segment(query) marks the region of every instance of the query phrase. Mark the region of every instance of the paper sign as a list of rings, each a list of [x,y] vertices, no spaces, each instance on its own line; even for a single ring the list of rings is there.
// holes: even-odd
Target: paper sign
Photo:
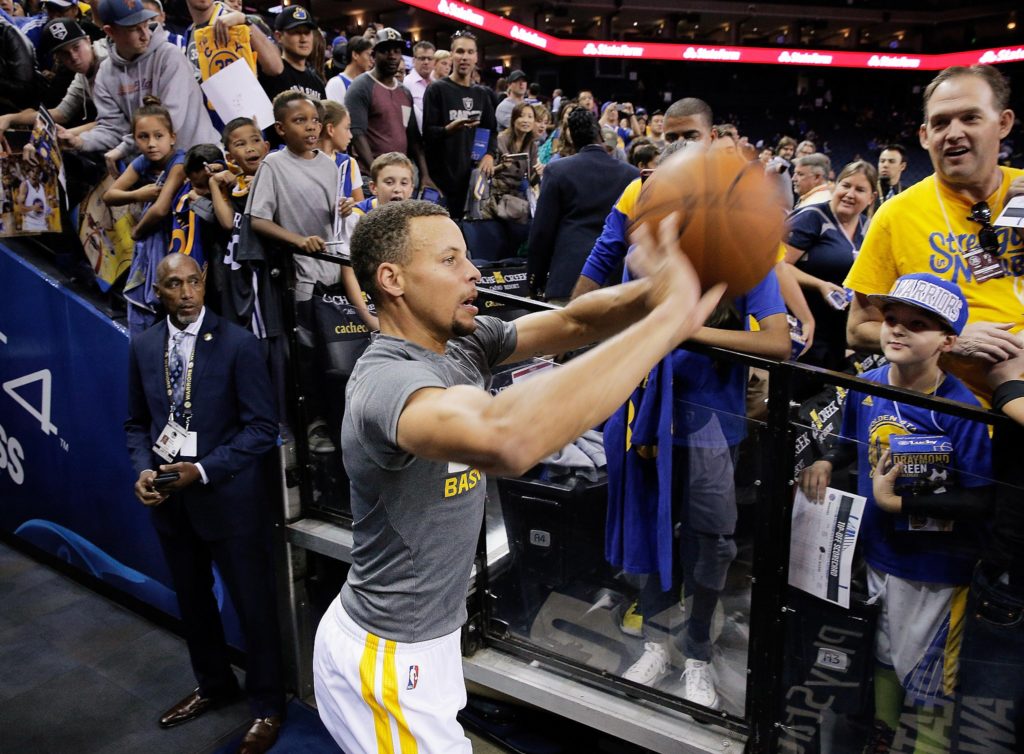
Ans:
[[[1012,197],[1007,203],[1003,211],[993,223],[993,225],[998,226],[1013,227],[1020,228],[1024,227],[1024,195]]]
[[[263,130],[275,122],[272,104],[245,59],[238,59],[215,74],[201,84],[203,91],[224,124],[237,117],[255,118],[259,128]]]
[[[828,487],[822,504],[812,503],[798,488],[793,505],[789,565],[789,584],[822,599],[849,609],[851,569],[856,542],[866,501],[864,497]]]

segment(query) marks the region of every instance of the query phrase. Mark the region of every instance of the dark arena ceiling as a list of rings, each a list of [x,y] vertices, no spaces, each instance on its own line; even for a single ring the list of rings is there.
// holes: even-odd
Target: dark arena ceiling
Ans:
[[[796,0],[752,3],[727,0],[680,2],[676,0],[568,0],[564,2],[513,2],[509,0],[475,0],[462,5],[485,10],[541,32],[564,39],[590,39],[768,47],[787,47],[895,53],[939,53],[1024,43],[1024,34],[1017,26],[1018,2],[970,4],[948,0],[847,0],[831,3]],[[443,41],[459,22],[391,0],[305,0],[330,38],[331,32],[358,33],[369,22],[391,25],[413,38]],[[485,32],[482,39],[488,58],[544,56],[544,52]],[[257,5],[262,10],[275,3],[262,2]]]

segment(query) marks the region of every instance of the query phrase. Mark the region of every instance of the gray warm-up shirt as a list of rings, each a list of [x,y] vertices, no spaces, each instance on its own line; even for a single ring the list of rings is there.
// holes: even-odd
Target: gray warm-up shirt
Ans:
[[[402,450],[397,443],[397,423],[409,397],[422,388],[473,385],[485,389],[490,382],[492,368],[513,354],[517,341],[515,325],[490,317],[478,317],[474,334],[449,341],[445,356],[390,336],[378,336],[357,362],[348,384],[341,436],[345,468],[350,478],[354,544],[352,552],[353,564],[340,594],[344,608],[356,623],[374,635],[404,643],[425,641],[452,633],[467,620],[466,595],[483,516],[486,483],[482,472],[465,464],[422,460]]]

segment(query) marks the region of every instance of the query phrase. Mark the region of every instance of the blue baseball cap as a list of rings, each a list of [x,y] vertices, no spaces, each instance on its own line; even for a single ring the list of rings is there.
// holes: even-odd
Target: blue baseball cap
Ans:
[[[896,280],[889,294],[871,294],[866,297],[874,305],[881,308],[890,303],[902,303],[922,309],[939,318],[956,334],[960,335],[968,320],[968,303],[958,285],[928,273],[916,273],[902,276]]]
[[[158,16],[156,12],[145,8],[140,0],[100,0],[97,9],[97,15],[104,24],[123,26],[133,26]]]

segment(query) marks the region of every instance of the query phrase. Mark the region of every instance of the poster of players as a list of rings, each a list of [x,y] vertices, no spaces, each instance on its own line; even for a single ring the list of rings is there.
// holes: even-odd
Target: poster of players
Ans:
[[[130,268],[135,245],[130,233],[138,219],[140,205],[109,206],[102,201],[102,196],[113,184],[114,178],[105,175],[104,180],[89,193],[79,206],[79,237],[86,255],[96,275],[96,282],[103,291],[109,290],[115,281]]]
[[[61,231],[58,183],[62,178],[62,160],[56,142],[54,124],[48,113],[38,119],[28,143],[22,151],[12,150],[6,141],[0,143],[0,236],[12,236]]]

